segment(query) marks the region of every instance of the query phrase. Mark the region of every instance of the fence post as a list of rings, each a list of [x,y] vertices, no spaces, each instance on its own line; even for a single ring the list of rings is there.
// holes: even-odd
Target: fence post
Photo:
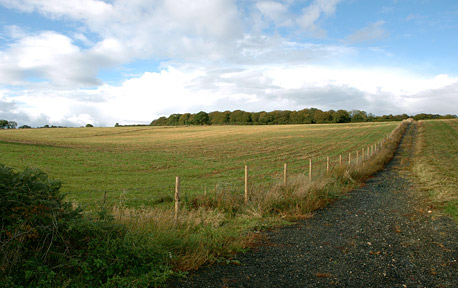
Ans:
[[[362,160],[362,164],[365,160],[364,149],[364,148],[362,148],[362,152],[361,156]]]
[[[175,209],[174,220],[176,224],[178,221],[179,212],[180,200],[180,177],[178,176],[176,176],[175,197]]]
[[[287,163],[284,163],[284,185],[287,186]]]
[[[327,173],[328,174],[329,174],[330,164],[330,159],[328,155],[327,158],[327,171],[326,169]]]
[[[367,158],[369,159],[371,155],[370,154],[370,149],[371,148],[367,147]]]
[[[360,164],[359,163],[359,150],[357,150],[356,153],[356,165]]]
[[[309,181],[311,184],[312,180],[312,159],[309,159]]]
[[[340,153],[339,158],[339,165],[342,166],[342,156]]]
[[[348,165],[351,166],[351,151],[349,154],[348,161]]]
[[[249,166],[245,165],[245,197],[244,195],[245,200],[245,204],[249,203],[248,202],[249,195],[248,194],[248,167]]]

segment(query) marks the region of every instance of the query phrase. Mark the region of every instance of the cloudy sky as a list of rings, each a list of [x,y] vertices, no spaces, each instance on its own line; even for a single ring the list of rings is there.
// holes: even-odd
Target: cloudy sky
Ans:
[[[41,126],[45,124],[75,126],[91,123],[97,126],[112,126],[117,122],[121,124],[148,123],[155,118],[173,113],[242,109],[246,111],[298,110],[311,107],[323,109],[358,109],[377,114],[458,113],[458,1],[452,0],[169,0],[0,0],[0,119],[14,120],[20,125]]]

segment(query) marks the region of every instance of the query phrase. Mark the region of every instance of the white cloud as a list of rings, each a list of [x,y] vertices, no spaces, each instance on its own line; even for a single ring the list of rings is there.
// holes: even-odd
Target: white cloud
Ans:
[[[273,21],[276,25],[281,26],[288,26],[292,25],[291,16],[288,10],[288,8],[285,4],[273,1],[262,1],[256,3],[256,7],[261,13],[264,18],[269,21]]]
[[[9,34],[11,38],[9,50],[0,51],[3,62],[0,73],[7,74],[9,84],[25,85],[30,74],[38,75],[56,85],[94,86],[99,82],[96,78],[98,71],[102,68],[125,64],[138,59],[175,59],[179,61],[202,61],[203,54],[209,62],[223,59],[236,50],[228,48],[234,40],[243,37],[240,15],[237,6],[230,0],[202,0],[190,1],[178,0],[156,1],[126,1],[116,0],[109,3],[94,0],[66,1],[54,0],[46,1],[24,0],[15,1],[0,0],[1,4],[26,13],[37,12],[46,17],[67,23],[70,19],[78,27],[75,32],[64,35],[60,32],[46,31],[27,33],[12,26]],[[26,59],[29,63],[35,57],[34,64],[26,68],[15,63],[20,59]],[[77,47],[78,43],[86,45],[87,49]],[[59,77],[54,77],[53,73],[58,73]]]
[[[297,21],[298,25],[303,29],[314,34],[319,37],[324,37],[326,33],[317,23],[319,19],[323,14],[329,16],[335,13],[336,7],[341,0],[316,0],[308,6],[304,8],[300,17]]]
[[[28,0],[0,0],[0,4],[1,4],[7,7],[16,9],[22,12],[30,13],[36,11],[44,16],[56,19],[63,17],[69,17],[75,20],[96,21],[102,18],[109,17],[112,11],[112,6],[104,1],[92,0],[68,0],[64,1],[58,0],[48,0],[44,1]]]
[[[384,21],[380,21],[373,23],[361,29],[346,37],[345,41],[348,43],[353,44],[363,42],[372,42],[381,40],[386,38],[390,35],[389,34],[383,27],[385,23]]]
[[[7,85],[28,85],[35,86],[38,82],[51,83],[52,85],[63,86],[97,85],[99,83],[96,78],[97,71],[100,66],[94,65],[86,58],[90,55],[85,55],[78,46],[74,45],[71,39],[67,36],[50,31],[46,31],[33,35],[24,35],[15,42],[11,43],[7,50],[0,51],[0,83]]]
[[[430,78],[414,75],[399,69],[384,68],[364,69],[352,69],[334,68],[312,65],[302,66],[254,66],[235,69],[186,66],[168,68],[156,73],[147,72],[140,76],[128,80],[119,86],[104,85],[96,89],[86,90],[55,90],[4,92],[1,101],[12,107],[14,102],[15,115],[28,115],[29,122],[20,124],[39,125],[31,120],[47,121],[51,124],[80,126],[89,123],[99,126],[111,126],[117,122],[122,124],[147,123],[160,116],[175,113],[237,109],[253,111],[284,109],[301,109],[307,107],[316,107],[322,109],[358,109],[377,114],[393,114],[426,112],[443,114],[456,113],[457,101],[458,79],[443,74]],[[27,103],[26,107],[20,104]]]

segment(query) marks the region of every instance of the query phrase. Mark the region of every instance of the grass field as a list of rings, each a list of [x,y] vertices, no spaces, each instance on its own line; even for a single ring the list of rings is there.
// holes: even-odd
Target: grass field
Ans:
[[[434,204],[453,217],[458,221],[458,124],[458,120],[434,120],[430,121],[419,121],[419,138],[417,144],[417,153],[416,161],[413,168],[422,189],[428,193]]]
[[[94,199],[101,199],[106,191],[109,199],[122,199],[128,206],[149,205],[159,198],[168,195],[173,196],[175,176],[181,176],[182,190],[188,194],[202,193],[207,190],[222,189],[242,192],[244,183],[244,165],[249,165],[250,173],[250,181],[254,184],[275,182],[282,176],[283,163],[287,162],[290,175],[307,171],[309,158],[313,159],[314,174],[317,166],[325,170],[326,156],[331,156],[331,165],[337,165],[341,153],[345,163],[348,161],[348,153],[352,151],[354,160],[357,151],[381,139],[392,131],[398,124],[393,122],[381,123],[336,124],[330,125],[244,126],[212,126],[171,128],[142,127],[39,129],[7,130],[0,131],[0,163],[19,169],[27,167],[34,167],[42,169],[52,178],[58,179],[63,182],[62,192],[69,193],[69,199],[83,204],[94,203]]]

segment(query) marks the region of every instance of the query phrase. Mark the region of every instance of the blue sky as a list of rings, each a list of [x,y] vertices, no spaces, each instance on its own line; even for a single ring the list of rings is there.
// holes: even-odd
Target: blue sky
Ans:
[[[64,1],[0,0],[0,119],[16,120],[21,125],[41,126],[45,124],[79,126],[89,123],[99,126],[111,126],[115,124],[148,123],[157,117],[174,113],[242,109],[247,111],[296,110],[312,107],[323,109],[358,109],[377,114],[425,113],[458,114],[458,0],[305,0],[301,1],[287,0],[192,0],[146,0],[128,1],[70,0]]]

